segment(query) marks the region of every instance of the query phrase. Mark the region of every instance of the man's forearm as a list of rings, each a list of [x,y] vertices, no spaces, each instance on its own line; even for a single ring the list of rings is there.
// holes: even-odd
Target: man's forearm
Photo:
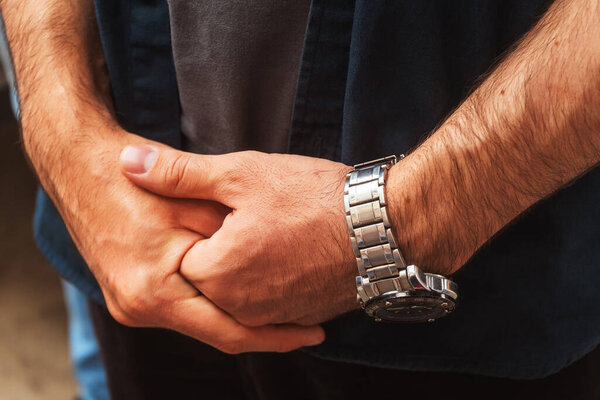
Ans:
[[[507,58],[435,133],[390,172],[389,184],[390,208],[393,223],[407,260],[431,271],[447,273],[460,268],[476,250],[498,231],[534,203],[556,191],[600,162],[600,6],[597,0],[563,1],[559,0]]]
[[[48,172],[49,167],[57,170],[66,168],[71,157],[79,144],[84,145],[87,139],[85,127],[113,123],[108,108],[107,79],[103,71],[103,57],[99,41],[92,0],[47,0],[43,1],[25,0],[1,0],[0,4],[14,63],[21,104],[22,126],[24,146],[44,186],[54,196],[56,180],[63,174]]]

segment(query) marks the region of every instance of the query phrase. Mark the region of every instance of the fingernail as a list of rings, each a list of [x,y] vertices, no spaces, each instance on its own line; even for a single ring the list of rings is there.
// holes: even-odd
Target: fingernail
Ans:
[[[154,147],[146,145],[128,145],[121,151],[120,159],[123,169],[128,172],[134,174],[143,174],[150,170],[156,161],[157,156],[157,152]]]

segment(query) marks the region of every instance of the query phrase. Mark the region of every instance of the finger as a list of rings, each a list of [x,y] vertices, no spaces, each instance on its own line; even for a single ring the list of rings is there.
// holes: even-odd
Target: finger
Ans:
[[[189,282],[202,293],[206,295],[210,300],[229,313],[233,313],[235,309],[246,302],[246,291],[252,288],[247,288],[241,291],[237,290],[233,292],[225,290],[221,287],[228,281],[233,280],[238,285],[240,281],[238,274],[253,273],[243,260],[247,260],[255,250],[249,246],[254,245],[254,239],[248,238],[253,226],[248,224],[245,211],[241,210],[227,214],[221,227],[209,237],[198,240],[186,251],[180,262],[179,273]]]
[[[196,296],[173,304],[169,314],[168,327],[208,344],[220,350],[231,354],[261,351],[288,352],[304,346],[312,346],[322,343],[325,337],[323,329],[319,326],[271,325],[251,328],[242,325],[203,296]]]
[[[221,191],[231,170],[231,166],[226,156],[200,155],[152,145],[143,144],[126,146],[121,153],[120,160],[123,173],[134,183],[155,193],[170,197],[203,199],[218,201],[225,204]]]
[[[219,297],[219,293],[214,293],[214,275],[227,273],[230,268],[234,268],[235,264],[231,258],[239,259],[239,254],[248,250],[246,249],[240,249],[238,240],[239,218],[240,213],[231,213],[226,216],[221,227],[208,238],[197,240],[187,251],[181,260],[179,272],[201,292],[211,293],[210,298],[214,301],[211,296],[214,295]],[[217,304],[221,305],[217,300]]]
[[[213,201],[181,199],[174,199],[176,218],[177,224],[182,227],[198,233],[204,237],[210,237],[222,226],[224,218],[231,212],[231,209],[219,203]]]

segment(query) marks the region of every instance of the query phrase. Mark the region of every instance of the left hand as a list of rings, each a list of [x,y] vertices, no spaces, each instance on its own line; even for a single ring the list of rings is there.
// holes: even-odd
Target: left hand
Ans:
[[[323,322],[345,312],[357,308],[355,283],[356,269],[355,259],[349,240],[343,204],[343,195],[345,176],[351,167],[327,160],[294,155],[271,154],[249,151],[219,155],[200,155],[156,147],[156,161],[144,172],[123,168],[124,174],[136,184],[158,194],[170,197],[202,199],[217,201],[231,208],[220,229],[211,238],[198,240],[181,261],[181,274],[217,305],[244,325],[253,326],[289,322],[306,325]]]

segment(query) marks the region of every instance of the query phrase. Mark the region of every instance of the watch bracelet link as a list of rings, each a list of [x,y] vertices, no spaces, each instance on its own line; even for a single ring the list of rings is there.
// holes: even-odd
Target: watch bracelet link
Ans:
[[[348,229],[359,272],[357,279],[358,298],[364,302],[385,292],[409,290],[413,288],[408,279],[406,270],[407,266],[404,260],[391,229],[384,190],[387,170],[397,162],[396,156],[391,156],[356,165],[353,170],[347,174],[344,191],[344,204]],[[405,155],[401,155],[397,158],[403,159]]]

